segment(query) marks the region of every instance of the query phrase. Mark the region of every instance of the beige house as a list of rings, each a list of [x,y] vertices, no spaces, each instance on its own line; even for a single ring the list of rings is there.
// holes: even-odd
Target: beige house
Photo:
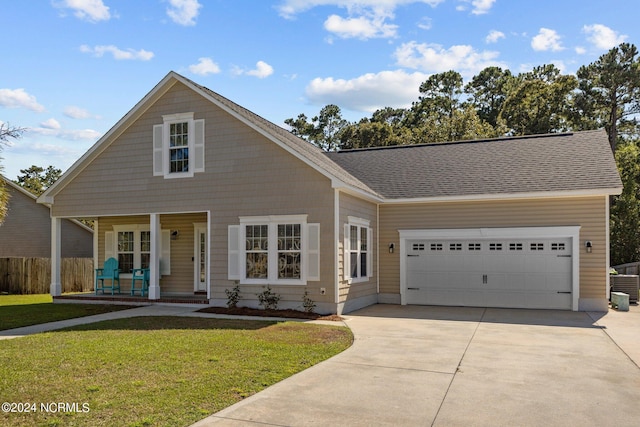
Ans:
[[[0,258],[49,258],[51,254],[51,217],[49,208],[36,202],[37,197],[28,191],[1,175],[0,180],[3,180],[9,195],[8,212],[4,221],[0,226]],[[93,254],[93,232],[90,228],[75,220],[65,220],[61,222],[63,237],[61,244],[61,257],[68,258],[91,258]]]
[[[257,296],[268,286],[281,296],[279,307],[301,309],[304,292],[317,304],[316,312],[341,313],[378,303],[600,310],[607,308],[609,243],[609,195],[620,193],[622,185],[604,131],[359,150],[326,153],[212,91],[172,71],[37,200],[51,207],[53,237],[61,242],[60,222],[67,218],[95,218],[94,242],[96,267],[110,257],[117,258],[124,277],[134,268],[150,268],[151,282],[148,298],[152,301],[182,295],[204,294],[211,305],[225,306],[226,292],[238,283],[244,306],[258,307]],[[52,295],[60,295],[59,263],[53,262]],[[60,259],[59,244],[53,246],[52,259]]]

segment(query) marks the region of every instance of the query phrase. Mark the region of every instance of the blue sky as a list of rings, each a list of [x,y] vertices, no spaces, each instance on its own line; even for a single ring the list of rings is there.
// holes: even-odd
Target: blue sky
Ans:
[[[638,45],[640,33],[636,0],[538,0],[534,1],[482,0],[37,0],[24,1],[2,0],[4,56],[0,70],[0,121],[29,129],[21,138],[2,149],[4,174],[11,179],[33,164],[44,167],[52,165],[65,171],[170,71],[176,71],[283,127],[285,119],[303,113],[312,118],[325,104],[339,104],[345,118],[355,121],[384,106],[406,107],[418,98],[418,87],[429,75],[453,69],[461,73],[466,81],[487,66],[497,65],[516,73],[552,62],[566,73],[573,73],[623,41]]]

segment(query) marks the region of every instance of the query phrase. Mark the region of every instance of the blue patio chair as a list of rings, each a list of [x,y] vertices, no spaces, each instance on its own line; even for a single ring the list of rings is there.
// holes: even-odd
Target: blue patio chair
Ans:
[[[131,295],[135,295],[135,292],[140,292],[140,296],[144,296],[146,291],[148,293],[149,284],[150,276],[150,270],[147,268],[140,269],[132,269],[132,276]],[[140,288],[136,288],[136,282],[140,280]]]
[[[110,258],[105,261],[103,268],[96,269],[95,295],[97,295],[100,290],[104,294],[106,289],[111,289],[111,295],[113,295],[116,290],[120,293],[120,282],[118,264],[117,258]],[[105,280],[111,280],[111,286],[105,285]]]

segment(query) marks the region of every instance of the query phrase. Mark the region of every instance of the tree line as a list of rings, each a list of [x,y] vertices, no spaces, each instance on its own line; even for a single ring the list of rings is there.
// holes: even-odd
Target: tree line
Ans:
[[[317,116],[310,119],[304,114],[284,120],[291,132],[327,151],[384,146],[524,135],[606,128],[613,152],[620,137],[625,139],[638,137],[638,123],[635,116],[640,110],[640,71],[637,48],[633,44],[623,43],[601,56],[597,61],[579,68],[576,75],[564,74],[554,65],[550,64],[534,67],[531,71],[514,74],[509,70],[494,66],[485,68],[465,84],[460,73],[453,70],[432,75],[419,86],[419,98],[408,108],[383,108],[357,122],[349,122],[343,118],[339,106],[331,104],[324,107]]]
[[[553,64],[534,67],[531,71],[514,74],[509,70],[494,66],[483,69],[465,84],[460,73],[453,70],[432,75],[419,86],[419,98],[408,108],[383,108],[356,122],[349,122],[343,118],[339,106],[331,104],[321,109],[318,115],[310,119],[304,114],[284,120],[292,133],[327,151],[411,144],[600,129],[605,129],[623,181],[624,193],[611,199],[611,265],[640,261],[640,134],[638,116],[640,109],[640,62],[636,45],[622,42],[590,64],[581,66],[575,74],[564,74]]]

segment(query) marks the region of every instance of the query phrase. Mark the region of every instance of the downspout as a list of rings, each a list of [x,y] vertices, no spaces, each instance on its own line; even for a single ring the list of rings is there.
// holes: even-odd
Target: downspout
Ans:
[[[340,228],[339,189],[335,188],[334,191],[334,234],[335,238],[334,263],[334,302],[336,306],[336,311],[338,311],[339,303],[339,288],[340,284],[339,265],[339,253],[340,249],[339,245],[340,241]]]
[[[606,195],[604,196],[606,225],[605,230],[605,252],[606,261],[605,259],[606,267],[605,277],[606,285],[606,299],[609,300],[610,298],[610,275],[609,273],[611,268],[610,265],[610,196]]]
[[[212,297],[211,282],[211,231],[212,230],[211,223],[211,211],[207,211],[207,240],[206,244],[207,246],[206,250],[207,252],[206,277],[207,299],[210,301]]]
[[[380,219],[379,212],[379,204],[376,204],[376,249],[377,247],[376,256],[376,278],[377,292],[377,296],[379,299],[380,289],[380,231],[380,227],[379,223]]]

